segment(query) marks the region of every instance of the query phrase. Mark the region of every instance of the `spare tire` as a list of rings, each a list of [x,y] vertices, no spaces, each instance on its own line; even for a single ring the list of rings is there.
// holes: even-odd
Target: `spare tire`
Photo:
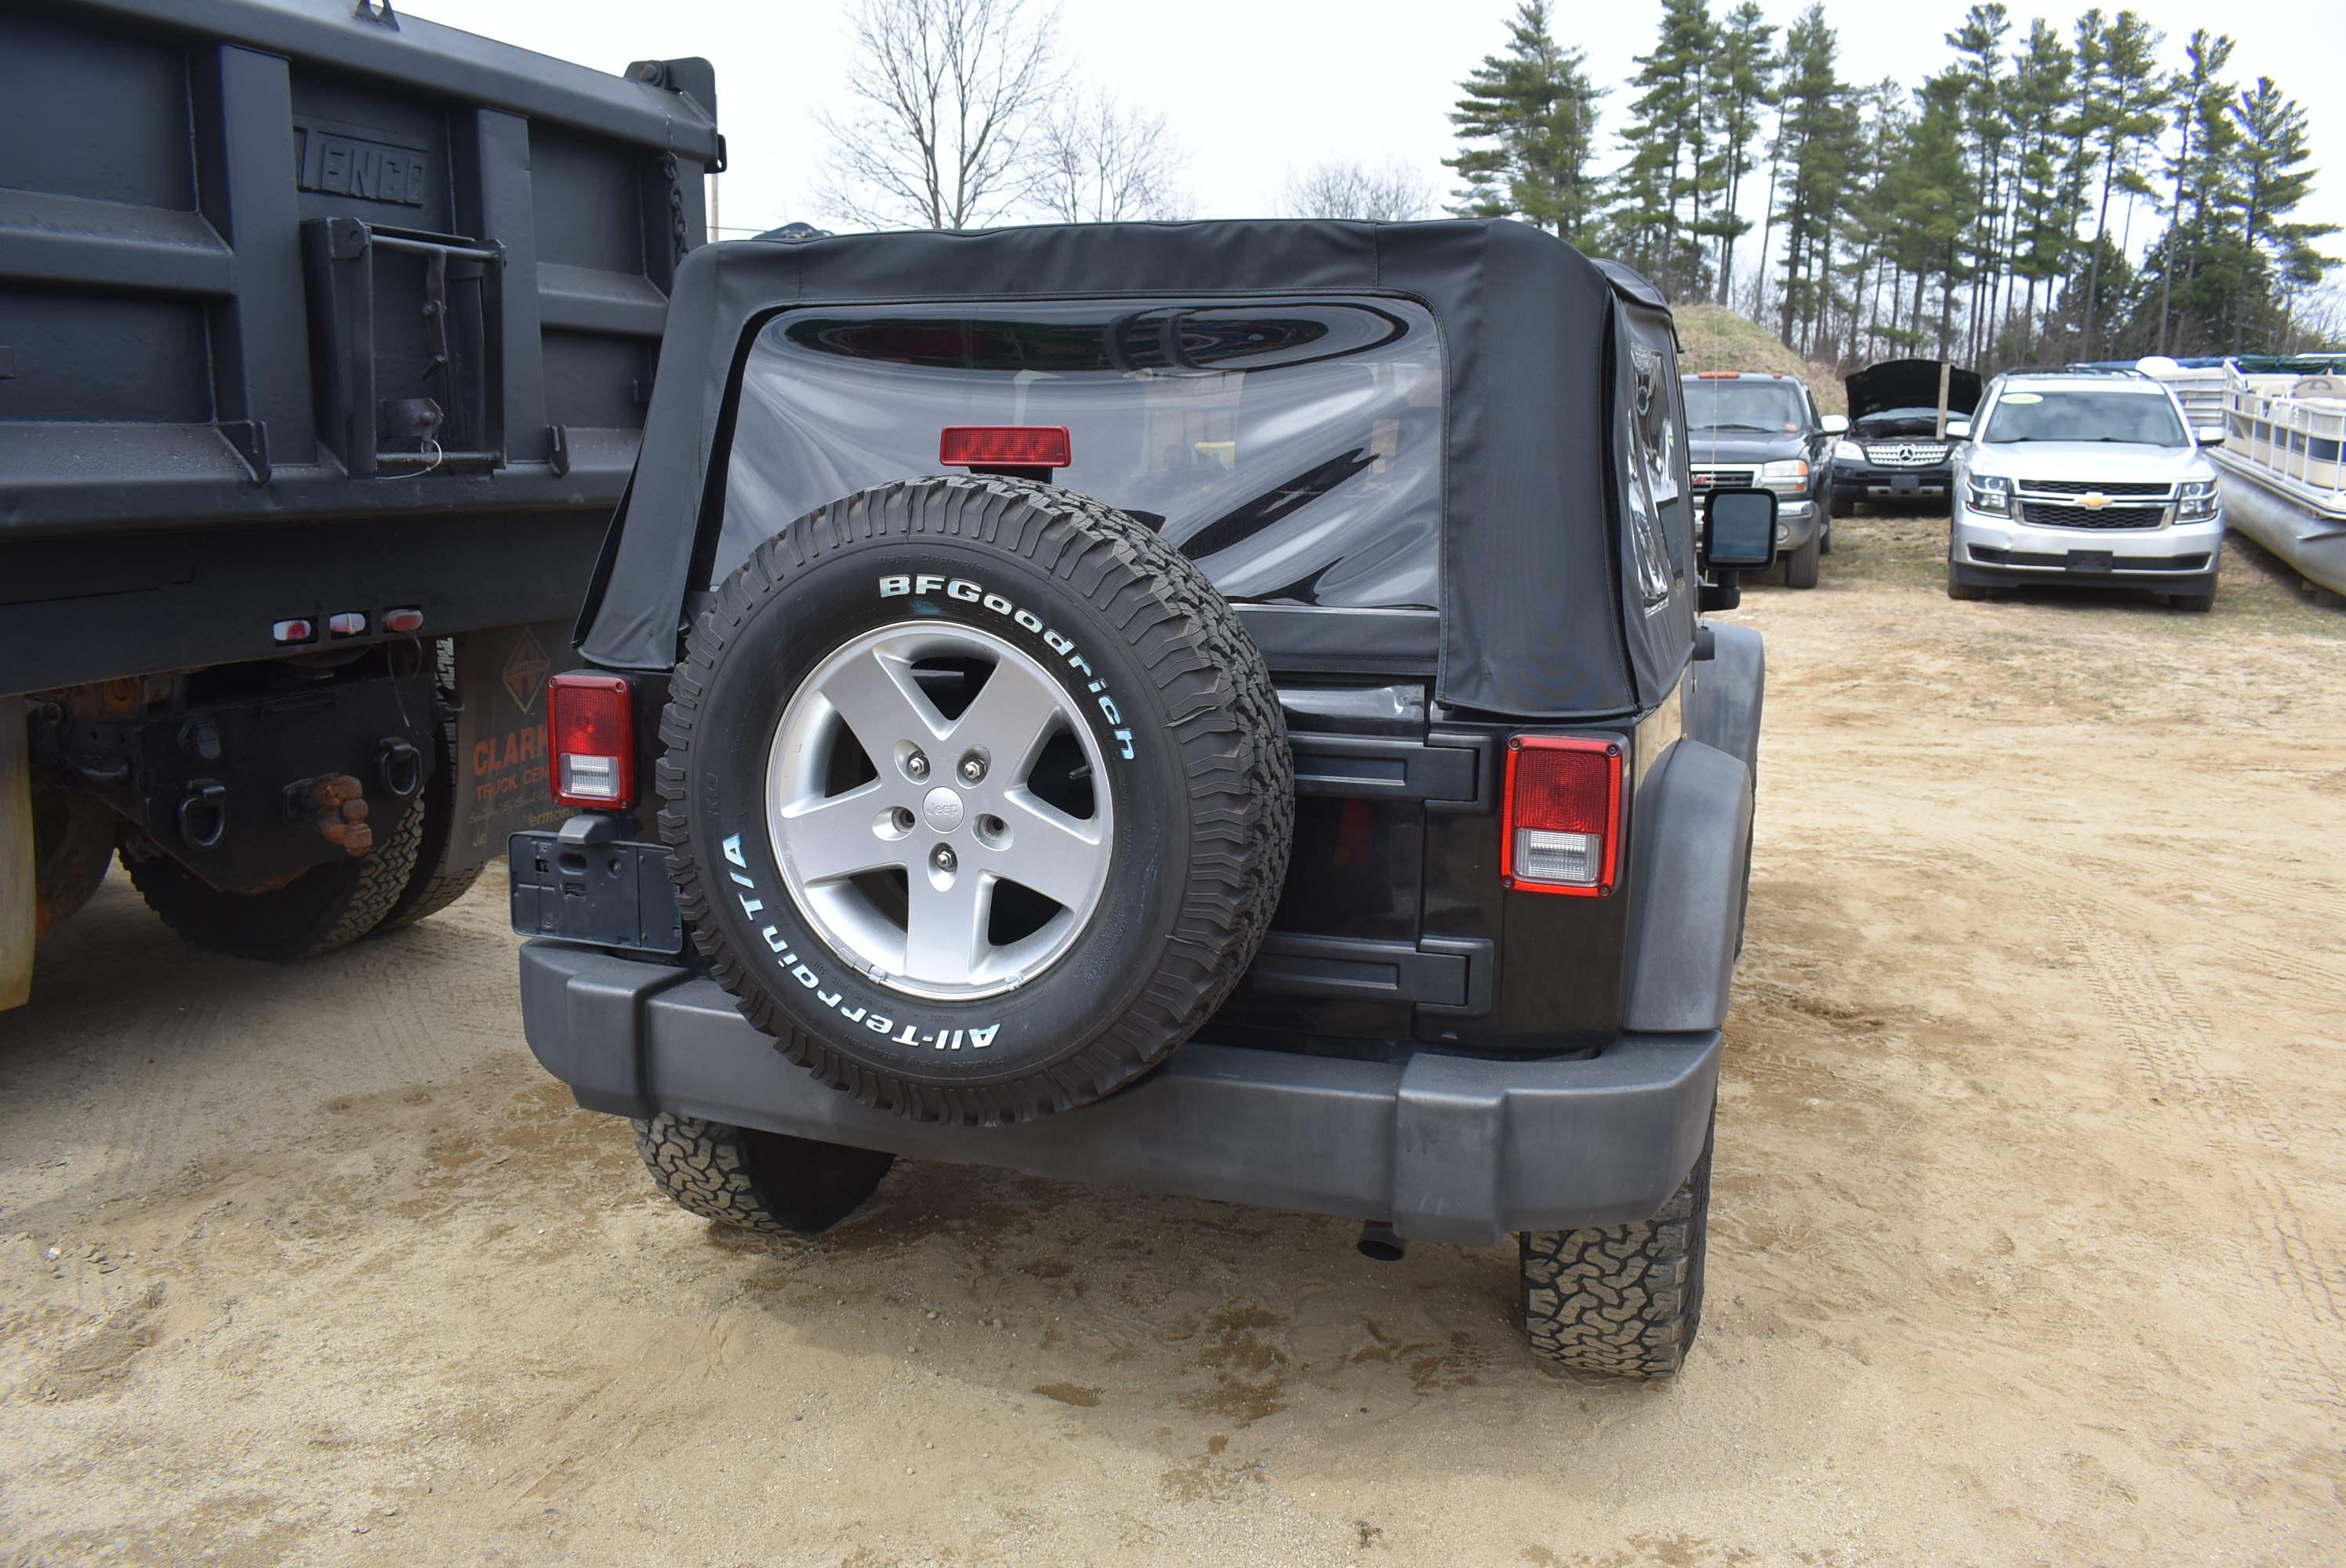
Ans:
[[[821,1080],[869,1105],[924,1120],[984,1125],[1022,1120],[1099,1099],[1139,1076],[1188,1038],[1220,1003],[1252,959],[1283,885],[1292,825],[1292,770],[1280,709],[1260,652],[1198,569],[1134,519],[1075,493],[1020,479],[937,477],[873,487],[792,522],[733,574],[692,630],[661,725],[660,830],[696,944],[747,1018]]]

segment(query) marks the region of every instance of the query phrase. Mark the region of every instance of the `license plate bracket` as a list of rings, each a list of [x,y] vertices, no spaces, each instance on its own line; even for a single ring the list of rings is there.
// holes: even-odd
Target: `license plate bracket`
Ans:
[[[512,834],[508,842],[511,924],[516,933],[668,955],[683,951],[684,932],[663,846],[624,841],[586,844],[564,843],[556,832],[525,831]]]
[[[1894,492],[1910,492],[1918,491],[1921,487],[1921,476],[1914,473],[1896,473],[1892,476],[1892,484]]]
[[[2113,570],[2114,552],[2106,550],[2073,550],[2067,553],[2066,559],[2066,569],[2073,572],[2106,573]]]

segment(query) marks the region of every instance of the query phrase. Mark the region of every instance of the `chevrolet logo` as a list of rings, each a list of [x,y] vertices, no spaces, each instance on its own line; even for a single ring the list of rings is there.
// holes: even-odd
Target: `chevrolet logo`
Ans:
[[[2109,496],[2103,492],[2094,491],[2086,493],[2080,499],[2079,504],[2086,509],[2097,512],[2106,508],[2111,504]]]

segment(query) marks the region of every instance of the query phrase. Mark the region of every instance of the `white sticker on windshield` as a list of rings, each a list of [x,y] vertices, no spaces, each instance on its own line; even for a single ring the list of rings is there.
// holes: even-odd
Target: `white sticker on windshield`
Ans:
[[[2005,403],[2018,405],[2035,404],[2043,402],[2043,394],[2023,392],[2006,392],[2002,401]]]

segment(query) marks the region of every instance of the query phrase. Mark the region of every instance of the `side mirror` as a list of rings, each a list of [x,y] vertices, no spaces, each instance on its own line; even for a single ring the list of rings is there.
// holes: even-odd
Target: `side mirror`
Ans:
[[[1969,441],[1972,437],[1972,422],[1968,419],[1952,419],[1947,423],[1946,432],[1949,439],[1958,441]]]
[[[1715,569],[1726,573],[1763,572],[1773,564],[1776,554],[1776,526],[1779,498],[1774,491],[1756,489],[1715,490],[1705,496],[1704,530],[1699,563],[1707,575]]]
[[[1821,416],[1821,424],[1823,433],[1828,435],[1838,436],[1847,433],[1851,426],[1847,416],[1838,413],[1827,413]]]
[[[2194,434],[2197,444],[2203,447],[2218,447],[2225,444],[2228,432],[2221,426],[2206,426],[2195,428]]]

